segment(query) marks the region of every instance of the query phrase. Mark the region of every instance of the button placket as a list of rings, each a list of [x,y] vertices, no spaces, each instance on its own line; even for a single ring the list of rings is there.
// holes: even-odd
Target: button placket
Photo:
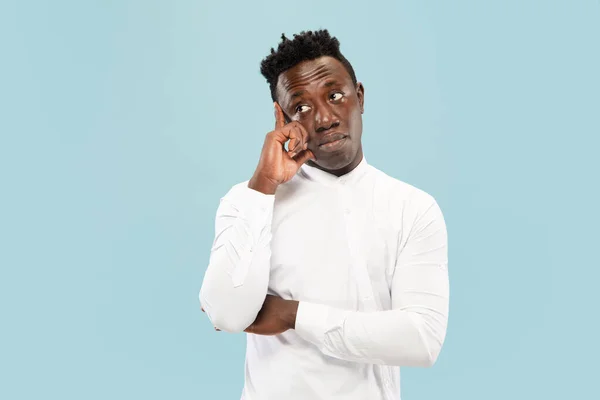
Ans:
[[[360,236],[361,228],[360,226],[359,215],[352,215],[352,199],[351,194],[344,186],[338,186],[338,196],[341,207],[343,211],[347,241],[353,270],[357,285],[359,299],[363,305],[365,311],[375,311],[376,307],[373,296],[371,283],[366,264],[364,251]]]

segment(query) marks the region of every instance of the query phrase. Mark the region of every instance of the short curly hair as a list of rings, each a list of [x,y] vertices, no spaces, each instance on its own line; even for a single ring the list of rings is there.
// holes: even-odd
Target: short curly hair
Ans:
[[[349,74],[354,84],[357,84],[356,76],[353,68],[350,63],[343,55],[340,51],[340,44],[337,38],[330,36],[328,30],[325,29],[316,31],[303,31],[298,34],[294,34],[292,40],[288,39],[283,33],[281,37],[281,42],[278,46],[277,50],[271,47],[271,53],[262,60],[260,67],[261,74],[265,77],[270,87],[272,100],[276,102],[276,88],[279,75],[290,68],[303,61],[313,60],[323,56],[330,56],[341,62]]]

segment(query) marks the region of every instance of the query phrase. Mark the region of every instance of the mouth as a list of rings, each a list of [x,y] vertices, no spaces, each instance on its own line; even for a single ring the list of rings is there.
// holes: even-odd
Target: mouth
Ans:
[[[340,133],[335,133],[325,136],[319,144],[319,150],[324,151],[334,151],[339,149],[346,141],[347,135]]]

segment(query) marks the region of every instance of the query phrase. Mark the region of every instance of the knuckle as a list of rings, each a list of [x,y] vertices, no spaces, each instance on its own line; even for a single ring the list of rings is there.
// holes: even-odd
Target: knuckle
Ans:
[[[266,135],[265,140],[266,143],[270,143],[275,140],[276,136],[276,135],[275,131],[271,131]]]

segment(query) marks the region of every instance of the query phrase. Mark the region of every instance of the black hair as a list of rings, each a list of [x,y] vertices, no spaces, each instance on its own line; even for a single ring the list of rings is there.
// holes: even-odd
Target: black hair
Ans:
[[[290,68],[303,61],[313,60],[323,56],[330,56],[341,62],[351,77],[355,86],[357,81],[354,71],[350,63],[342,54],[339,49],[340,44],[337,38],[330,36],[327,29],[315,31],[302,31],[301,33],[293,35],[293,39],[288,39],[283,33],[277,49],[271,48],[271,52],[267,57],[262,60],[260,67],[261,74],[265,77],[270,87],[272,100],[276,102],[276,88],[279,75]]]

